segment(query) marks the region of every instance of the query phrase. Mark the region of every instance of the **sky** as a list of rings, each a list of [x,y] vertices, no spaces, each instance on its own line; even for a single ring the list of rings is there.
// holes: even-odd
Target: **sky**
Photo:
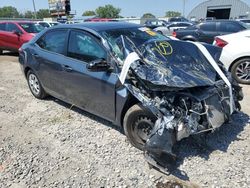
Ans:
[[[176,11],[183,12],[183,0],[81,0],[71,0],[71,10],[76,10],[77,16],[81,16],[84,11],[89,10],[95,10],[97,7],[106,5],[107,4],[111,4],[116,7],[121,9],[120,15],[126,17],[134,16],[141,17],[145,13],[149,12],[153,14],[158,17],[165,15],[165,12],[171,10]],[[0,7],[7,6],[12,6],[16,7],[19,11],[24,12],[27,10],[33,10],[32,0],[0,0]],[[185,13],[186,17],[190,11],[196,6],[200,3],[206,0],[186,0]],[[44,8],[48,8],[48,0],[34,0],[37,10]],[[245,2],[250,5],[250,0],[242,0]]]

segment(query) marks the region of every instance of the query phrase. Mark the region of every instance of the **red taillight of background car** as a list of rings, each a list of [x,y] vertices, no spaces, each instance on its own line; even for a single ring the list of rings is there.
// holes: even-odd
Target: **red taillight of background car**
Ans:
[[[176,37],[177,35],[176,31],[175,33],[174,31],[172,34],[173,37]]]
[[[215,45],[221,47],[221,48],[225,47],[228,43],[225,41],[217,37],[215,39]]]

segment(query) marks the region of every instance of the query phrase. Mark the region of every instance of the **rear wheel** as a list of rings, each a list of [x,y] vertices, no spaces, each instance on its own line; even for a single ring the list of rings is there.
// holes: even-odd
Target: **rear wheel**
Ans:
[[[46,97],[46,93],[43,88],[38,78],[35,73],[31,70],[29,70],[27,74],[27,79],[29,87],[29,88],[31,92],[36,98],[41,99],[45,98]]]
[[[234,63],[231,69],[232,76],[233,76],[236,81],[242,84],[250,84],[250,58],[245,58],[241,59]]]
[[[136,104],[129,109],[125,115],[123,122],[124,128],[125,133],[128,139],[133,146],[141,150],[143,150],[145,144],[155,124],[156,118],[150,111],[141,105],[140,104]]]
[[[163,35],[163,32],[159,30],[156,32],[160,34]]]
[[[3,50],[0,49],[0,55],[2,55],[3,51]]]

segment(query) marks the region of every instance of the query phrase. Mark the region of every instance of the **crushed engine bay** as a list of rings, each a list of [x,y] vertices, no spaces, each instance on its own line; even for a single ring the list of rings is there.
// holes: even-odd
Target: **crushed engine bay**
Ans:
[[[174,144],[178,141],[191,135],[214,130],[229,120],[232,113],[236,110],[240,108],[239,102],[243,97],[241,89],[232,79],[231,76],[218,61],[221,51],[210,46],[204,46],[201,44],[173,40],[155,41],[149,41],[137,48],[130,39],[122,36],[121,42],[123,49],[127,54],[122,69],[120,76],[120,80],[135,97],[157,117],[157,121],[144,146],[145,156],[148,162],[152,165],[160,169],[164,172],[168,164],[174,161],[176,157],[172,150]]]

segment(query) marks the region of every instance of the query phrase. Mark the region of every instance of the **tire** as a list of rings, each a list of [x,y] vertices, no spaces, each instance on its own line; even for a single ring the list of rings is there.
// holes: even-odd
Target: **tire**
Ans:
[[[141,150],[143,150],[145,143],[153,128],[155,124],[156,119],[157,119],[151,112],[140,104],[135,104],[137,105],[132,106],[126,113],[123,120],[123,125],[125,134],[132,145],[137,148]]]
[[[250,58],[243,58],[239,60],[234,63],[231,69],[231,72],[234,79],[238,82],[242,84],[250,84]]]
[[[46,93],[41,84],[38,78],[35,73],[31,70],[29,70],[27,74],[27,80],[29,88],[34,97],[39,98],[37,99],[42,99],[46,97]]]
[[[160,34],[163,35],[163,32],[159,30],[156,32]]]
[[[0,49],[0,55],[4,54],[3,53],[3,50]]]

